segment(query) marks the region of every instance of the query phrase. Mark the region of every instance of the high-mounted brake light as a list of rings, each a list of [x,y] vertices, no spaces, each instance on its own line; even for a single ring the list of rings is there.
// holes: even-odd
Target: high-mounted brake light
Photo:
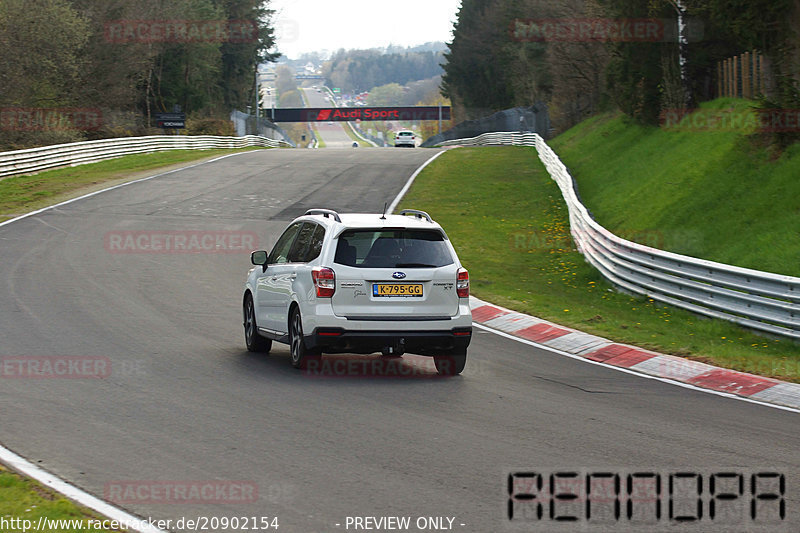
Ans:
[[[457,285],[456,283],[457,293],[458,297],[463,298],[468,298],[470,293],[469,288],[470,284],[468,271],[463,268],[459,268],[457,275]]]
[[[317,267],[311,271],[313,281],[316,291],[316,296],[319,298],[329,298],[333,296],[335,292],[335,273],[331,268]]]

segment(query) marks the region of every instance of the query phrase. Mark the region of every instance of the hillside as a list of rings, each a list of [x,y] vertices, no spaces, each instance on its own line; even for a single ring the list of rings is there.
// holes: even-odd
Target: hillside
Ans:
[[[778,156],[760,143],[758,137],[740,129],[689,127],[677,131],[634,124],[620,113],[592,118],[565,132],[550,143],[570,170],[577,182],[581,198],[598,222],[616,234],[635,241],[683,254],[765,271],[800,277],[800,145],[794,145]],[[750,103],[741,100],[721,99],[702,105],[701,112],[750,114]],[[700,119],[689,123],[704,124]]]

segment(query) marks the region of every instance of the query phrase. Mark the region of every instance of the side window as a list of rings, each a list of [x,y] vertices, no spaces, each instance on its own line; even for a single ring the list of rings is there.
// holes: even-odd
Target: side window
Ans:
[[[289,254],[289,262],[296,263],[303,263],[312,261],[318,257],[321,251],[322,246],[325,233],[325,228],[316,224],[306,222],[300,231],[297,239],[292,249]]]
[[[299,263],[306,262],[306,255],[311,243],[316,224],[306,222],[301,229],[295,242],[288,255],[288,261],[291,263]]]
[[[281,236],[276,243],[271,252],[269,258],[269,264],[280,264],[288,262],[289,251],[303,223],[299,223],[292,224]]]
[[[317,226],[314,232],[308,254],[305,261],[312,261],[318,257],[319,257],[323,243],[325,234],[325,229],[321,226]]]

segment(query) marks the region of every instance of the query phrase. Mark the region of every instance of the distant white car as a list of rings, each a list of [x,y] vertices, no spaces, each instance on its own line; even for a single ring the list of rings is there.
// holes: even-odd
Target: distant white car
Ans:
[[[361,214],[341,214],[323,209],[312,209],[292,222],[280,237],[270,253],[258,251],[252,253],[251,261],[255,266],[248,275],[242,296],[245,338],[248,350],[269,352],[273,341],[289,344],[292,364],[300,369],[324,353],[347,353],[366,354],[381,352],[387,356],[400,356],[404,353],[432,356],[438,373],[448,375],[458,374],[463,370],[472,333],[472,319],[469,304],[469,274],[462,266],[444,230],[425,212],[404,209],[400,215]]]
[[[407,130],[403,130],[396,133],[394,142],[395,147],[408,146],[412,147],[412,148],[416,147],[416,138],[415,134],[411,131]]]

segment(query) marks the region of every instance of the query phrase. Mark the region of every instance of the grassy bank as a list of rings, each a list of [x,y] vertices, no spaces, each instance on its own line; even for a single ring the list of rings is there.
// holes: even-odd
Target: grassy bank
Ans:
[[[795,145],[779,155],[743,128],[705,127],[705,120],[689,120],[680,128],[670,130],[633,124],[620,115],[607,115],[590,119],[560,136],[550,143],[576,179],[582,200],[598,222],[616,234],[678,253],[744,267],[800,277],[800,179],[800,145]],[[722,99],[702,105],[708,116],[746,117],[750,111],[750,103],[741,100]]]
[[[526,146],[452,149],[426,168],[403,200],[402,207],[425,209],[444,226],[471,276],[473,293],[478,297],[511,308],[618,341],[739,370],[800,382],[800,346],[787,341],[767,339],[724,321],[704,319],[684,311],[657,306],[646,298],[635,298],[614,291],[575,249],[569,234],[568,213],[559,190],[539,161],[534,149]]]
[[[23,531],[23,520],[29,520],[28,531],[33,531],[41,517],[53,520],[78,520],[83,522],[83,527],[67,527],[66,523],[60,523],[66,527],[48,528],[47,531],[62,533],[70,533],[89,530],[100,520],[106,519],[98,514],[79,506],[55,492],[30,479],[22,477],[8,470],[0,464],[0,517],[4,517],[8,521],[15,519],[12,525],[20,525],[4,531]],[[122,531],[118,529],[101,529],[105,531]]]
[[[179,150],[126,156],[101,162],[46,171],[37,174],[11,177],[0,180],[0,222],[89,192],[122,182],[129,181],[182,166],[187,163],[209,159],[222,155],[260,148],[247,148],[238,150],[221,149],[207,150]]]
[[[313,123],[309,123],[309,125],[313,131],[317,141],[317,148],[324,148],[327,146],[325,142],[320,134],[318,129]]]

